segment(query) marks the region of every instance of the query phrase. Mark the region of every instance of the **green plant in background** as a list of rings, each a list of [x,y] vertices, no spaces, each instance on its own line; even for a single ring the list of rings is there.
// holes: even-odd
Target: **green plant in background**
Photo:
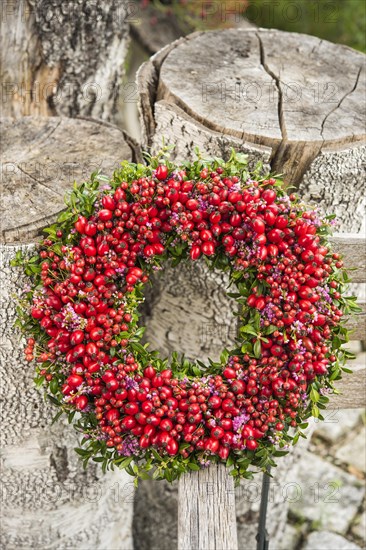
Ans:
[[[222,28],[233,26],[240,23],[240,18],[244,17],[259,27],[274,28],[286,31],[310,34],[337,43],[341,43],[362,51],[366,51],[365,31],[366,3],[362,0],[194,0],[142,0],[142,6],[152,5],[155,9],[168,15],[174,15],[183,33],[187,33],[196,30]]]
[[[299,32],[313,35],[337,43],[341,43],[362,51],[366,51],[365,31],[366,3],[362,0],[250,0],[248,8],[245,15],[247,19],[261,27],[269,27],[292,32]]]

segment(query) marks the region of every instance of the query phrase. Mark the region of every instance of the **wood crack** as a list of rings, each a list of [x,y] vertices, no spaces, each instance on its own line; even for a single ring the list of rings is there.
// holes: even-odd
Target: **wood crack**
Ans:
[[[344,100],[355,91],[359,82],[360,77],[362,70],[362,65],[361,65],[358,70],[355,82],[351,90],[345,93],[338,103],[325,117],[322,123],[321,128],[321,136],[324,144],[325,139],[323,134],[326,122],[331,115],[338,109],[339,109]]]
[[[62,123],[62,119],[60,119],[57,123],[55,127],[51,129],[49,133],[41,139],[38,145],[42,144],[43,143],[47,140],[54,134],[61,124]]]
[[[278,91],[278,119],[282,137],[283,140],[287,140],[287,133],[284,116],[283,105],[283,95],[281,87],[281,81],[279,77],[271,70],[266,62],[263,42],[259,34],[256,33],[259,43],[260,51],[260,61],[261,65],[267,74],[271,76],[275,83],[276,87]]]
[[[311,57],[314,53],[314,52],[319,50],[323,42],[323,39],[320,39],[319,43],[313,47],[310,53]]]
[[[279,126],[281,133],[282,139],[279,145],[276,150],[273,150],[271,161],[272,169],[275,170],[277,165],[282,157],[283,153],[287,145],[288,137],[285,120],[283,104],[283,94],[281,86],[281,82],[280,77],[275,74],[269,67],[266,61],[265,55],[264,46],[263,42],[259,33],[255,33],[259,42],[260,59],[260,63],[263,68],[268,75],[272,78],[275,84],[276,88],[278,92],[278,102],[277,106],[278,112],[278,120]]]
[[[144,119],[146,139],[146,147],[150,148],[152,144],[152,138],[155,133],[156,126],[154,114],[155,105],[158,100],[160,81],[160,72],[164,61],[171,51],[183,43],[189,41],[192,37],[181,37],[158,52],[145,63],[141,66],[137,74],[137,81],[140,89],[139,96],[139,108],[142,120]]]
[[[25,170],[23,169],[18,165],[16,165],[19,170],[24,174],[29,177],[35,182],[45,188],[49,191],[52,192],[58,196],[63,196],[63,194],[58,192],[55,190],[49,187],[45,184],[30,174]]]

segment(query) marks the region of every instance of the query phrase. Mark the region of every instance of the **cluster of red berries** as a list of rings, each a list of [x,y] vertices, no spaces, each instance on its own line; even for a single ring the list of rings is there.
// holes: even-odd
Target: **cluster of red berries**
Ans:
[[[343,265],[338,255],[330,253],[320,230],[323,223],[314,211],[307,211],[294,195],[287,195],[275,179],[241,181],[240,176],[227,174],[224,166],[204,167],[194,176],[187,170],[170,170],[163,164],[145,176],[128,180],[116,173],[108,186],[99,190],[90,216],[80,215],[69,224],[59,225],[53,237],[44,240],[39,252],[41,290],[37,288],[32,294],[31,316],[41,330],[38,337],[29,338],[25,352],[28,360],[36,359],[41,365],[39,371],[64,409],[81,411],[85,418],[94,418],[85,434],[119,455],[143,456],[149,449],[182,457],[216,455],[225,461],[231,452],[254,451],[261,445],[275,445],[292,428],[301,423],[308,406],[308,386],[321,375],[325,380],[337,358],[332,348],[332,335],[341,318],[339,285],[333,275]],[[241,305],[245,302],[238,348],[229,353],[220,369],[208,369],[199,377],[190,371],[184,375],[165,368],[138,342],[137,307],[141,300],[141,289],[152,270],[159,269],[166,259],[178,255],[196,260],[203,255],[208,261],[230,269],[232,281],[238,286]]]

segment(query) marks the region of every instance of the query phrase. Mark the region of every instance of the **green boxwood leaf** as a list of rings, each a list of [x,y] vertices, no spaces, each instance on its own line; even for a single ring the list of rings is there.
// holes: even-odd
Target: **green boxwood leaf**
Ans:
[[[254,344],[253,349],[254,355],[256,358],[260,358],[261,354],[261,343],[259,339],[258,338]]]

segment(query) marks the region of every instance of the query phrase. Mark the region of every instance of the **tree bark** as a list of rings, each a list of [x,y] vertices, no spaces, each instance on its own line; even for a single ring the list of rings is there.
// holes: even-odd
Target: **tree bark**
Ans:
[[[74,449],[80,445],[73,427],[64,422],[50,424],[57,411],[33,385],[34,369],[23,358],[24,341],[13,327],[16,317],[17,300],[28,281],[17,268],[11,268],[9,263],[18,250],[32,252],[41,228],[54,220],[58,212],[63,209],[63,192],[70,188],[74,179],[86,179],[96,168],[95,161],[105,174],[110,175],[120,159],[135,160],[136,156],[132,146],[125,140],[122,132],[113,126],[97,121],[60,118],[39,118],[27,117],[20,120],[4,119],[2,126],[2,181],[4,185],[1,209],[2,228],[0,250],[1,255],[0,288],[1,305],[0,317],[3,328],[0,347],[2,482],[2,547],[7,550],[17,548],[62,549],[132,549],[133,484],[129,476],[119,471],[103,474],[99,465],[91,462],[85,471]]]
[[[285,182],[296,184],[306,199],[312,198],[328,213],[335,210],[339,218],[338,231],[358,231],[362,225],[363,185],[363,168],[366,156],[364,124],[358,109],[364,94],[364,55],[345,47],[332,44],[313,37],[263,29],[235,30],[193,34],[178,40],[161,50],[142,66],[137,76],[143,145],[155,152],[161,148],[162,140],[175,146],[173,157],[177,160],[194,159],[194,147],[198,146],[205,156],[229,157],[231,147],[249,154],[251,168],[260,160],[268,168],[284,174]],[[154,284],[146,305],[147,341],[165,354],[175,350],[203,360],[209,355],[215,357],[229,342],[235,328],[231,303],[225,296],[225,277],[221,274],[212,274],[198,263],[172,270],[168,266]],[[289,456],[278,460],[279,466],[274,470],[267,524],[272,548],[278,547],[287,518],[289,482],[295,481],[298,459],[309,441],[302,440]],[[237,492],[238,548],[255,548],[260,496],[261,475],[253,480],[242,483]],[[151,522],[156,515],[154,488],[149,482],[142,482],[135,499],[147,502]],[[174,511],[164,515],[165,548],[168,540],[173,546],[177,530],[177,518]],[[143,532],[135,540],[136,549],[143,540]],[[151,548],[158,547],[154,539]],[[345,72],[338,72],[341,64]],[[139,517],[134,517],[135,527]]]
[[[4,0],[2,7],[1,34],[2,66],[0,72],[2,87],[2,116],[20,117],[26,115],[64,115],[72,117],[79,115],[91,116],[110,121],[114,119],[128,43],[128,22],[131,4],[125,0],[113,0],[65,2],[58,0]]]

